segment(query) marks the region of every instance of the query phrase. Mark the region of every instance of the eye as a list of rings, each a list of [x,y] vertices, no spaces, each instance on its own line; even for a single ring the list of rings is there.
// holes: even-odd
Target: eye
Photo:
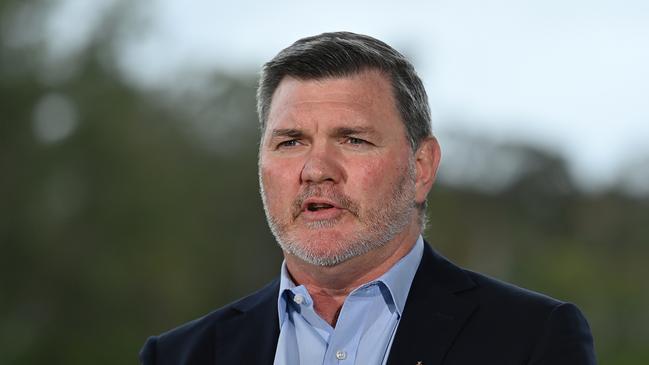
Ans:
[[[362,139],[355,137],[347,137],[347,140],[346,138],[345,143],[353,145],[359,145],[368,144],[368,142]]]
[[[297,146],[299,142],[297,139],[291,139],[293,140],[288,140],[278,143],[276,148],[293,147]]]

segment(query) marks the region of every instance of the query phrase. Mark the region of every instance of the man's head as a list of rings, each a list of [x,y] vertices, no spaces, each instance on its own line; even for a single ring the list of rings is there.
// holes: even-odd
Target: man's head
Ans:
[[[430,110],[425,89],[412,64],[400,53],[380,40],[364,35],[347,32],[333,32],[300,39],[280,52],[270,61],[263,66],[257,94],[257,108],[262,132],[266,127],[273,94],[280,83],[287,75],[302,80],[309,80],[340,77],[353,75],[369,69],[378,70],[387,76],[391,83],[397,109],[406,128],[409,141],[414,151],[422,140],[432,136]]]
[[[439,159],[439,147],[431,134],[429,110],[424,89],[411,64],[400,54],[385,44],[370,37],[348,33],[329,33],[300,40],[280,53],[265,65],[258,92],[258,106],[262,128],[259,162],[260,185],[266,214],[272,231],[286,254],[315,265],[333,266],[404,239],[415,239],[421,230],[426,197],[434,179]]]

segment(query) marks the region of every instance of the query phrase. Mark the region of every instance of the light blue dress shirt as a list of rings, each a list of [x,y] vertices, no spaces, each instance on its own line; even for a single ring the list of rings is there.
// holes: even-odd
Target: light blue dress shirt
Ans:
[[[278,309],[280,332],[274,361],[274,365],[309,365],[324,364],[349,365],[353,364],[374,365],[385,364],[399,322],[402,314],[411,284],[423,254],[424,243],[421,235],[410,252],[379,278],[360,286],[352,291],[343,304],[335,328],[330,325],[315,312],[311,296],[303,285],[296,286],[289,275],[285,263],[282,263]]]

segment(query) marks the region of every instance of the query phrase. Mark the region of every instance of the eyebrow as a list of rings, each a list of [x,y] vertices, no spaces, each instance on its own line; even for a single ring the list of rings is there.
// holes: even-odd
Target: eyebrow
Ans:
[[[334,129],[332,136],[337,137],[342,137],[350,135],[362,135],[373,134],[375,133],[375,129],[369,126],[365,127],[339,127]]]
[[[350,135],[361,135],[374,134],[375,130],[372,126],[362,127],[358,127],[338,127],[334,129],[330,135],[334,137],[342,137]],[[305,134],[302,130],[290,128],[286,128],[284,129],[276,129],[272,130],[271,134],[272,138],[281,137],[298,138],[302,138]]]
[[[304,134],[301,130],[296,129],[292,129],[288,128],[290,129],[274,129],[272,132],[272,137],[284,137],[299,138],[305,135]]]

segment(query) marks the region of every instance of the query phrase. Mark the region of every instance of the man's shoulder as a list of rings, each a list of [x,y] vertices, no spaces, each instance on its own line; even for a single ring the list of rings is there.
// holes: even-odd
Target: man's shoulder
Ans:
[[[550,296],[526,289],[496,278],[461,267],[434,250],[430,246],[426,246],[425,254],[420,265],[419,289],[424,291],[431,287],[441,288],[445,291],[452,294],[458,298],[478,305],[484,308],[490,308],[489,313],[513,310],[533,311],[546,313],[555,307],[566,303]]]
[[[261,289],[198,318],[156,336],[149,337],[140,352],[140,359],[143,364],[184,363],[179,357],[185,354],[202,357],[212,356],[212,351],[215,345],[227,336],[227,332],[234,327],[232,323],[236,322],[245,313],[249,311],[253,312],[259,306],[269,307],[275,302],[278,289],[278,280],[276,279]],[[177,359],[172,362],[168,359]]]
[[[462,303],[468,307],[475,309],[467,327],[475,326],[475,330],[479,332],[486,328],[497,328],[499,333],[528,333],[541,331],[558,318],[573,318],[582,324],[586,324],[583,315],[575,305],[532,290],[527,289],[495,278],[460,267],[433,250],[429,248],[422,262],[423,269],[422,276],[422,283],[426,283],[435,287],[443,287],[447,293],[452,293],[452,297],[458,300],[457,305]],[[428,291],[427,285],[418,285],[419,290]],[[456,303],[452,299],[447,303]]]
[[[466,323],[461,338],[481,338],[479,344],[473,343],[472,348],[477,353],[497,355],[497,351],[503,350],[502,345],[506,343],[511,356],[532,359],[543,359],[544,363],[595,364],[592,335],[586,318],[576,305],[481,274],[462,269],[476,283],[474,289],[460,294],[477,304],[472,320]],[[557,359],[552,356],[561,355],[562,359]]]
[[[421,327],[429,331],[440,324],[440,320],[446,321],[447,340],[453,338],[453,346],[446,355],[449,363],[475,363],[482,359],[489,363],[512,363],[512,359],[522,363],[583,364],[594,364],[593,340],[587,321],[579,309],[573,304],[478,273],[459,267],[430,249],[422,260],[420,276],[413,284],[416,289],[413,311],[408,314],[407,306],[402,325],[412,333],[421,334]],[[425,353],[426,341],[421,343],[421,351]],[[406,342],[414,341],[411,335]],[[421,324],[428,321],[428,326]],[[408,348],[409,344],[401,350]]]
[[[466,273],[476,284],[474,293],[466,293],[467,297],[472,297],[474,301],[478,303],[478,309],[475,315],[477,321],[473,322],[476,331],[482,331],[478,327],[487,323],[498,324],[493,334],[510,335],[515,333],[518,339],[509,339],[511,341],[527,339],[533,342],[557,328],[578,332],[581,337],[586,338],[590,337],[589,327],[583,314],[576,305],[538,292],[523,288],[507,282],[482,274],[463,269]],[[468,331],[472,327],[470,323]]]

